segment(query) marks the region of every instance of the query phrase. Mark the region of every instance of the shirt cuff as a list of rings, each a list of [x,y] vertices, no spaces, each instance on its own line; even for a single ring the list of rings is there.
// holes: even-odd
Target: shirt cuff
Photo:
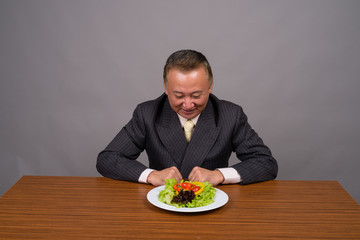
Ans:
[[[225,180],[224,180],[223,184],[232,184],[241,182],[241,177],[237,171],[234,168],[230,167],[228,168],[220,168],[216,169],[219,170],[223,175]]]
[[[138,180],[138,182],[143,183],[147,183],[147,179],[149,174],[153,171],[155,170],[149,168],[145,170],[141,173],[141,174]]]

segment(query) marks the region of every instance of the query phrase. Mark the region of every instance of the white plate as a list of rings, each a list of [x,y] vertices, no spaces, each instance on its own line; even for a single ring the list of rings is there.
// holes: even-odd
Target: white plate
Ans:
[[[150,203],[160,208],[171,211],[180,212],[200,212],[212,210],[221,207],[227,203],[229,198],[227,194],[221,190],[216,188],[216,193],[214,198],[214,202],[206,206],[199,207],[193,208],[177,208],[173,206],[163,203],[158,200],[158,198],[160,191],[164,190],[165,186],[159,186],[149,191],[147,195],[147,198]]]

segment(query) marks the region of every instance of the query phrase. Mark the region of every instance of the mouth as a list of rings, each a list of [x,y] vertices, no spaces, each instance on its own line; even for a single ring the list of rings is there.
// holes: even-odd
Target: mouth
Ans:
[[[190,113],[194,112],[194,109],[188,109],[190,110],[184,109],[181,110],[185,113]]]
[[[185,115],[190,115],[194,114],[195,110],[195,109],[188,110],[184,109],[181,109],[182,113]]]

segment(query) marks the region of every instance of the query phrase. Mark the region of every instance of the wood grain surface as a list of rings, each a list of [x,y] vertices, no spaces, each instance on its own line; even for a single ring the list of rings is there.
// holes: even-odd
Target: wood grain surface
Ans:
[[[146,196],[153,186],[137,183],[118,181],[100,177],[86,177],[24,176],[6,193],[0,199],[0,239],[187,239],[360,239],[360,207],[342,187],[337,181],[271,181],[243,186],[239,185],[223,185],[218,187],[229,195],[229,202],[224,206],[215,210],[199,213],[177,213],[157,208],[148,202]]]

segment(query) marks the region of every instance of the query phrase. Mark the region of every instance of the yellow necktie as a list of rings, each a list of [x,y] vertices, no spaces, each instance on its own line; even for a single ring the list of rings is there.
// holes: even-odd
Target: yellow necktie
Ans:
[[[191,137],[193,128],[194,127],[194,123],[190,120],[187,120],[184,125],[184,128],[185,136],[188,142],[190,142]]]

